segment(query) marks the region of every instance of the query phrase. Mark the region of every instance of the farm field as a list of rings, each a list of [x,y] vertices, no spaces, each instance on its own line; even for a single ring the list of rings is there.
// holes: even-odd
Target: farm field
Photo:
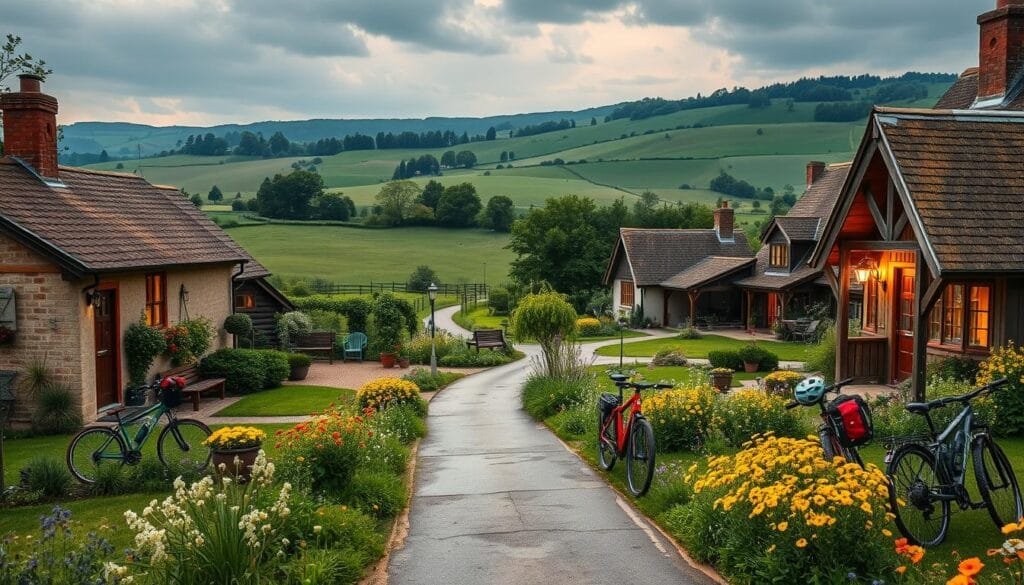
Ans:
[[[341,283],[404,282],[418,265],[427,265],[436,271],[440,280],[447,283],[483,282],[485,269],[487,282],[493,284],[505,281],[514,253],[503,248],[508,242],[508,236],[479,230],[452,230],[424,227],[393,229],[364,229],[328,226],[261,225],[230,229],[230,235],[274,274],[286,280],[315,277]]]

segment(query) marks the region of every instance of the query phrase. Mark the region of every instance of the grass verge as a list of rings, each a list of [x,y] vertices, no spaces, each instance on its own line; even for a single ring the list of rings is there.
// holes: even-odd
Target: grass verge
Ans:
[[[680,348],[687,358],[707,358],[708,351],[736,351],[750,342],[712,334],[705,334],[699,339],[660,338],[631,343],[624,345],[624,356],[629,357],[651,357],[660,350],[668,348]],[[807,359],[807,351],[812,346],[802,343],[759,340],[757,344],[777,355],[781,361],[803,361]],[[603,356],[619,356],[619,349],[618,345],[607,345],[598,349],[597,354]]]

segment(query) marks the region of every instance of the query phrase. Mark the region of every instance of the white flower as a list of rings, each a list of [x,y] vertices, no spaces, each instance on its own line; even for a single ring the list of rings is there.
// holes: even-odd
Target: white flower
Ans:
[[[314,534],[320,534],[322,530],[322,526],[318,525],[314,525],[316,526],[313,526],[313,530]]]

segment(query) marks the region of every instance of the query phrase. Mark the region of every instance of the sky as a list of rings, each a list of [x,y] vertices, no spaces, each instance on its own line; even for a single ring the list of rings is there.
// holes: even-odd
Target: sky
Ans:
[[[317,118],[477,116],[584,108],[655,96],[676,99],[725,87],[761,85],[823,74],[897,74],[909,70],[957,73],[977,63],[978,42],[977,15],[995,7],[993,0],[304,0],[5,0],[0,34],[12,33],[23,37],[23,48],[55,69],[44,90],[60,99],[60,122],[119,121],[161,125],[195,125]]]

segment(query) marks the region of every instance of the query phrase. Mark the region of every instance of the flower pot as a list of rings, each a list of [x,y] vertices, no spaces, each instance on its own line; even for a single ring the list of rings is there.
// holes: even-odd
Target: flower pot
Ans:
[[[396,361],[396,354],[391,352],[380,352],[380,362],[383,368],[394,368]]]
[[[307,377],[310,365],[305,365],[303,366],[292,367],[289,376],[289,381],[296,381],[303,380]]]
[[[401,357],[399,358],[398,359],[398,363],[399,367],[404,368],[408,368],[410,365],[410,359],[406,357]]]
[[[755,362],[744,362],[744,370],[748,373],[752,373],[757,372],[759,363]]]
[[[730,391],[733,375],[730,373],[727,374],[712,374],[712,380],[713,386],[723,393]]]
[[[213,449],[211,452],[211,460],[215,473],[235,477],[238,479],[247,481],[251,475],[252,467],[260,450],[260,445],[243,449]],[[225,466],[224,471],[221,472],[221,463]],[[238,464],[234,463],[236,458],[238,459]]]

